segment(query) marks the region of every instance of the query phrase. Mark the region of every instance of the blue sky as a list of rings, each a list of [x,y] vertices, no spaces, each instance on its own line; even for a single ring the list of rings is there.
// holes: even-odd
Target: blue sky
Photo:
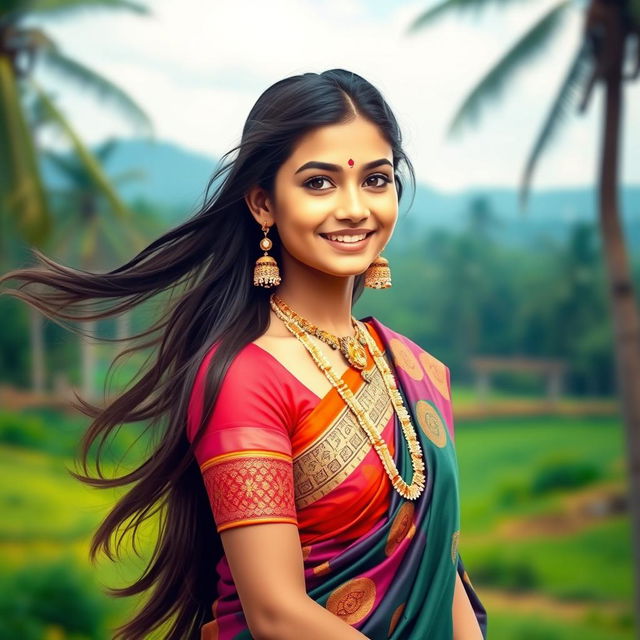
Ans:
[[[478,15],[468,14],[443,20],[428,30],[408,37],[405,29],[424,7],[434,3],[381,0],[286,0],[219,2],[208,0],[148,0],[152,15],[143,17],[122,11],[91,10],[41,22],[63,50],[121,85],[152,116],[157,138],[173,141],[198,152],[219,156],[237,143],[248,111],[263,90],[284,76],[342,66],[363,75],[380,89],[397,116],[418,180],[443,191],[496,186],[517,187],[530,148],[578,42],[583,21],[579,2],[549,49],[517,77],[503,96],[484,109],[476,126],[467,128],[458,139],[445,138],[446,127],[465,94],[521,33],[556,0],[513,3],[508,9],[495,7]],[[556,143],[542,158],[534,175],[534,188],[593,185],[597,175],[601,128],[603,90],[596,90],[586,115],[569,117]],[[134,129],[99,103],[53,77],[42,74],[41,81],[55,92],[59,103],[87,141],[95,142],[109,135],[135,135]],[[626,84],[620,176],[623,184],[640,184],[640,116],[640,84]]]

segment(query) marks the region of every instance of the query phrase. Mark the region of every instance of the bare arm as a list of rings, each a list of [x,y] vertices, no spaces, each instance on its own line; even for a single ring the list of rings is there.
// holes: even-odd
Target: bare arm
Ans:
[[[454,593],[452,613],[453,615],[453,636],[454,640],[483,640],[482,633],[471,603],[464,588],[460,575],[456,572],[456,580]]]
[[[307,596],[304,575],[304,564],[298,530],[293,523],[261,523],[231,528],[220,532],[222,543],[250,631],[256,640],[298,640],[303,637],[307,640],[366,640],[366,636]]]

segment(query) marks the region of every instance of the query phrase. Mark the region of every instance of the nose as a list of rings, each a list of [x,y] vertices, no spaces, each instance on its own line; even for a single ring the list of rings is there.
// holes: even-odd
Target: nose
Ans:
[[[339,218],[343,218],[358,221],[368,218],[370,215],[370,211],[367,205],[365,195],[361,193],[358,185],[348,184],[343,188],[343,196],[342,205],[337,213]]]

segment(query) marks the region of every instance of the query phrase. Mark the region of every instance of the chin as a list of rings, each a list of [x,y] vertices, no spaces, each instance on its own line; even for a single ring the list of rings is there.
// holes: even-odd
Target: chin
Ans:
[[[336,277],[340,277],[344,278],[349,277],[356,277],[365,273],[371,263],[373,260],[372,258],[371,260],[363,261],[361,265],[348,269],[341,271],[336,271],[335,269],[327,268],[323,268],[320,270],[328,275]]]

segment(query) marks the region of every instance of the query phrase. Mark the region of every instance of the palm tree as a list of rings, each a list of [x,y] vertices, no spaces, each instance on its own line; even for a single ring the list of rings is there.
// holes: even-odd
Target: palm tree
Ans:
[[[95,271],[109,269],[114,262],[121,262],[133,253],[139,252],[145,244],[145,238],[136,228],[132,219],[127,217],[125,225],[120,215],[114,212],[103,191],[96,183],[91,172],[80,157],[47,150],[44,155],[64,178],[67,185],[64,189],[50,190],[51,195],[60,200],[60,205],[55,209],[61,212],[55,216],[59,220],[51,242],[58,255],[62,255],[67,263],[78,264],[84,270]],[[85,398],[95,398],[93,385],[96,361],[96,345],[94,341],[83,340],[81,345],[82,351],[82,366],[83,394]],[[116,148],[117,141],[109,139],[98,146],[94,154],[103,167]],[[143,174],[136,169],[110,177],[110,181],[115,187],[134,179],[139,179]],[[122,314],[117,317],[117,338],[126,338],[128,315]],[[88,334],[95,335],[96,320],[86,322]]]
[[[29,121],[29,105],[36,102],[38,112],[47,122],[54,123],[65,135],[96,186],[108,200],[114,212],[127,217],[127,209],[101,168],[100,164],[44,89],[36,82],[33,72],[37,61],[69,83],[91,91],[101,100],[108,99],[133,123],[147,132],[151,131],[150,121],[141,108],[124,92],[105,78],[64,54],[53,40],[41,28],[24,26],[25,19],[34,16],[58,16],[89,8],[125,9],[143,14],[149,12],[142,5],[123,0],[4,0],[0,9],[0,168],[0,246],[0,255],[8,255],[7,247],[11,233],[17,233],[27,244],[42,248],[52,233],[53,220],[39,165],[35,123]],[[32,387],[42,389],[44,382],[44,364],[41,315],[31,308],[30,331],[32,350]]]
[[[514,73],[550,43],[553,36],[560,32],[561,21],[570,10],[584,11],[583,31],[577,50],[553,99],[525,166],[520,189],[520,205],[524,208],[534,167],[541,154],[559,128],[566,113],[576,106],[580,112],[586,111],[596,83],[602,83],[605,93],[605,107],[602,135],[602,153],[598,178],[599,216],[609,288],[609,301],[613,320],[617,383],[620,395],[627,439],[629,486],[636,585],[635,596],[635,611],[640,613],[640,323],[623,231],[621,227],[618,200],[618,164],[623,80],[637,80],[640,75],[640,0],[590,0],[577,9],[571,0],[557,0],[508,50],[472,89],[459,107],[448,129],[449,136],[458,131],[462,123],[473,118],[481,106],[498,93],[513,77]],[[435,6],[424,12],[409,26],[408,33],[414,33],[451,12],[480,8],[491,4],[491,0],[444,0]],[[505,5],[507,0],[494,0],[494,4]],[[635,59],[630,57],[635,39]],[[628,61],[633,68],[627,72],[625,67]]]

